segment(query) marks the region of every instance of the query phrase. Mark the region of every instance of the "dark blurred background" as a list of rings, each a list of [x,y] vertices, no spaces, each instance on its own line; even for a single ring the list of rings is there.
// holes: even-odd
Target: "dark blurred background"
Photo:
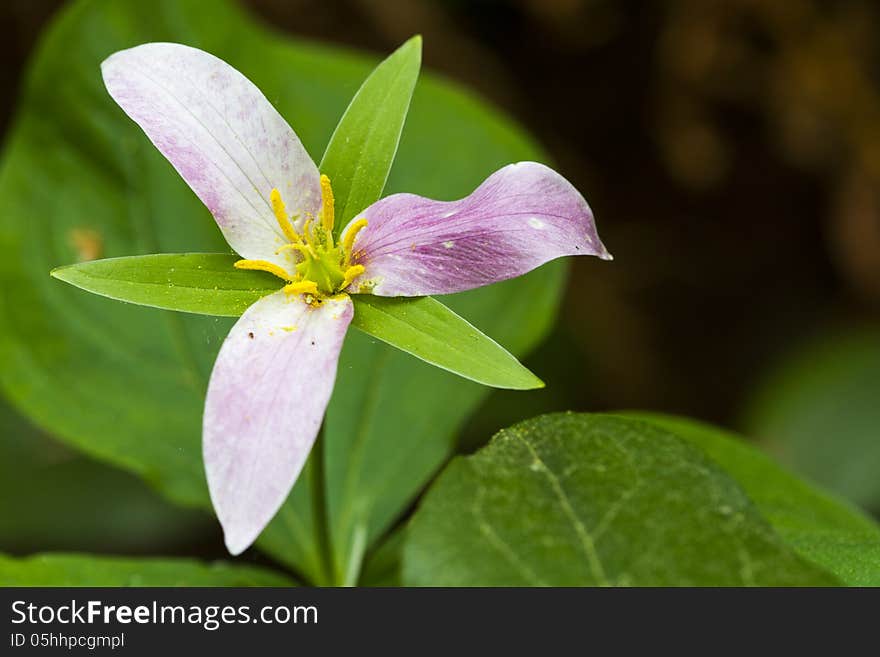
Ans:
[[[527,363],[553,386],[521,403],[508,393],[495,393],[467,430],[464,444],[473,446],[499,428],[517,402],[515,419],[549,410],[651,409],[688,415],[733,428],[743,428],[743,414],[754,392],[777,363],[814,338],[851,327],[873,326],[880,303],[880,89],[878,82],[880,6],[876,1],[762,0],[627,2],[608,0],[405,0],[251,0],[245,4],[279,31],[387,54],[414,32],[425,35],[425,67],[462,83],[514,116],[545,148],[556,167],[584,193],[594,209],[602,237],[616,258],[611,264],[581,258],[574,262],[560,322],[551,338]],[[56,0],[5,0],[0,6],[0,88],[0,127],[7,128],[26,60],[42,28],[61,3]]]

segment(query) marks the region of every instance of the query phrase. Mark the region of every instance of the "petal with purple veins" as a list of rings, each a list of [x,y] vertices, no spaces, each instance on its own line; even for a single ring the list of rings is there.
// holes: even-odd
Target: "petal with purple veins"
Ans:
[[[113,54],[101,64],[104,81],[111,96],[142,129],[212,213],[230,246],[245,258],[266,260],[290,269],[291,252],[274,253],[286,241],[270,206],[271,189],[278,188],[290,214],[317,213],[321,200],[318,170],[292,129],[254,84],[222,60],[198,49],[172,43],[149,43]]]
[[[302,469],[318,432],[333,389],[339,355],[345,334],[353,315],[353,305],[347,296],[332,297],[316,307],[308,305],[298,296],[290,296],[280,291],[255,302],[237,322],[226,339],[215,363],[208,388],[203,421],[203,455],[212,502],[223,528],[227,547],[232,554],[239,554],[251,544],[282,505]]]
[[[555,258],[571,255],[594,255],[604,259],[611,257],[599,239],[590,208],[579,192],[558,173],[540,163],[522,162],[504,167],[490,176],[468,197],[452,202],[436,201],[410,194],[396,194],[380,200],[362,212],[355,220],[365,218],[368,223],[357,235],[353,247],[353,263],[363,265],[365,270],[347,290],[352,293],[367,292],[382,296],[417,296],[454,293],[517,277]]]

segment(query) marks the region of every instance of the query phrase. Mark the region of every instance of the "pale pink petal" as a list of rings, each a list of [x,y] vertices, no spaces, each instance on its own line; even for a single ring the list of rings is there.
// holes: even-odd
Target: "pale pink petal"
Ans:
[[[304,464],[318,432],[333,388],[339,355],[345,334],[353,315],[353,305],[347,295],[329,299],[317,307],[308,306],[299,296],[289,296],[280,291],[255,302],[237,322],[226,339],[215,363],[208,388],[203,421],[203,455],[211,498],[224,532],[227,547],[231,554],[239,554],[251,544],[285,501]]]
[[[410,194],[398,194],[387,197],[370,206],[357,217],[369,221],[354,241],[354,262],[365,266],[365,271],[347,290],[352,293],[367,292],[382,296],[415,296],[454,293],[522,275],[550,260],[566,255],[594,255],[607,260],[612,258],[599,239],[590,208],[579,192],[558,173],[540,163],[523,162],[509,165],[494,173],[466,198],[450,202],[435,201]]]
[[[101,64],[105,84],[111,96],[142,129],[212,213],[230,246],[244,258],[268,260],[289,268],[290,251],[278,256],[274,251],[286,242],[270,206],[270,190],[278,187],[290,213],[316,213],[320,205],[319,172],[292,129],[253,83],[225,62],[208,53],[186,46],[168,43],[149,43],[113,54]]]

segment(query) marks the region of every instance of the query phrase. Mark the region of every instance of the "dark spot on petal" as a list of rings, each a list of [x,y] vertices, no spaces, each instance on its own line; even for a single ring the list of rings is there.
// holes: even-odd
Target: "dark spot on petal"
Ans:
[[[311,345],[314,346],[316,344],[314,340],[311,340]]]
[[[248,332],[248,336],[250,339],[254,339],[254,333],[252,332]]]

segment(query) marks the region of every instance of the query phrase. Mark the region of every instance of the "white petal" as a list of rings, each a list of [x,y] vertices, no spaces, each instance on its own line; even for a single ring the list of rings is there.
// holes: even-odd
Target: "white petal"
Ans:
[[[203,454],[211,498],[224,532],[227,547],[231,554],[239,554],[252,543],[285,501],[304,464],[318,432],[333,389],[339,355],[345,334],[353,315],[353,305],[347,295],[327,300],[318,307],[309,306],[298,296],[289,296],[280,290],[253,304],[237,322],[224,342],[214,366],[208,389],[203,421]]]
[[[591,210],[581,194],[560,174],[539,163],[522,162],[506,166],[492,174],[470,195],[457,201],[441,202],[409,194],[397,194],[381,199],[361,212],[355,219],[366,218],[369,224],[357,234],[354,244],[354,263],[364,265],[365,270],[347,290],[352,293],[368,291],[380,296],[416,296],[455,293],[519,276],[555,258],[571,255],[594,255],[604,259],[611,257],[599,239]]]
[[[230,65],[210,54],[181,44],[151,43],[115,53],[101,64],[104,81],[111,96],[142,129],[212,213],[230,246],[244,258],[268,260],[289,268],[290,252],[277,256],[274,251],[286,242],[270,206],[270,191],[277,187],[291,214],[317,213],[320,203],[319,172],[292,129],[255,85]]]

